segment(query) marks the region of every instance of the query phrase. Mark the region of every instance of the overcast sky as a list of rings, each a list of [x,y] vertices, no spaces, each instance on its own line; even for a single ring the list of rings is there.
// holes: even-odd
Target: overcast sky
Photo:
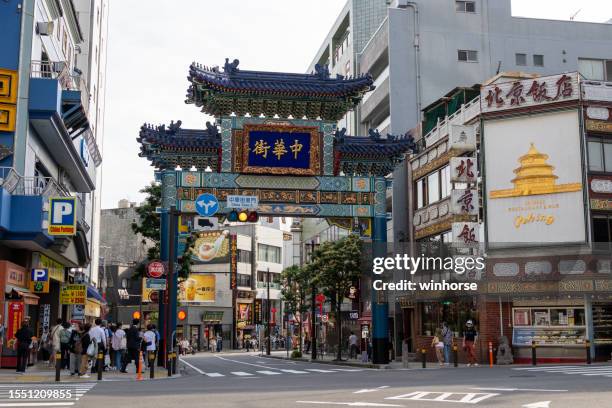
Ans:
[[[137,202],[144,199],[138,191],[153,179],[153,169],[146,159],[138,157],[139,147],[136,140],[140,126],[145,122],[160,124],[181,119],[185,128],[202,128],[208,118],[195,107],[184,103],[188,83],[186,79],[189,65],[193,60],[206,65],[222,65],[225,57],[238,58],[242,69],[304,72],[347,0],[235,0],[231,1],[207,0],[110,0],[106,105],[105,116],[106,124],[103,149],[103,171],[102,208],[114,208],[122,197]],[[574,20],[602,22],[612,18],[612,2],[605,0],[512,0],[513,15],[566,20],[581,8]]]

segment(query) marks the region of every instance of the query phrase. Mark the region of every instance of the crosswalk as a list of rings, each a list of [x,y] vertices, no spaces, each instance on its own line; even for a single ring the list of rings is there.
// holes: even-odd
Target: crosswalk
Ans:
[[[554,373],[572,375],[612,377],[612,365],[592,365],[588,366],[582,365],[566,365],[562,366],[545,366],[527,367],[513,368],[513,370],[525,372],[535,373],[539,372]]]
[[[249,377],[261,375],[267,376],[271,376],[285,374],[297,375],[318,374],[330,374],[342,372],[355,372],[364,371],[364,369],[342,369],[338,368],[332,369],[311,369],[307,368],[303,369],[275,369],[263,370],[256,370],[252,372],[240,371],[234,371],[224,374],[217,372],[202,372],[202,374],[208,377],[215,378],[230,376],[243,377]]]
[[[96,383],[64,383],[60,384],[54,383],[24,383],[6,384],[0,384],[0,407],[44,407],[48,406],[57,407],[68,407],[73,406],[89,391],[95,387]]]

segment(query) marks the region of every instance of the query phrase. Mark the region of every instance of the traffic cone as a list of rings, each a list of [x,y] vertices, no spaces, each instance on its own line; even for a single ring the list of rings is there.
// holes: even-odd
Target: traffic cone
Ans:
[[[142,373],[143,359],[143,355],[141,350],[139,353],[139,357],[137,373],[137,380],[139,381],[143,380]]]

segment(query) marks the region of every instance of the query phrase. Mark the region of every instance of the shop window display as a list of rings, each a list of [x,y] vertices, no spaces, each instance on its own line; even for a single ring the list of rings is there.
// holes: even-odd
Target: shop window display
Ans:
[[[430,336],[434,334],[437,329],[442,327],[442,322],[446,321],[453,332],[455,337],[460,337],[464,329],[466,320],[473,320],[478,331],[479,314],[474,303],[472,302],[458,301],[460,302],[452,302],[430,303],[423,304],[422,313],[422,334],[426,336]]]
[[[585,312],[584,308],[576,307],[557,307],[551,308],[542,307],[532,308],[513,308],[513,344],[519,346],[530,346],[534,340],[539,346],[578,345],[584,344],[586,336],[585,316]]]

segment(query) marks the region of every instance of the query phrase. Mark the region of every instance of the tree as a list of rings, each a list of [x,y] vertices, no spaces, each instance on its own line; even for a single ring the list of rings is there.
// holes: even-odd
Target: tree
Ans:
[[[361,275],[361,251],[362,243],[357,235],[351,235],[339,241],[333,242],[327,242],[321,245],[318,250],[313,253],[313,260],[312,265],[316,268],[315,285],[323,289],[324,294],[331,299],[332,310],[335,311],[337,331],[338,350],[337,351],[337,360],[341,360],[342,332],[342,326],[341,305],[350,288]]]
[[[136,269],[137,273],[134,277],[143,277],[145,274],[145,266],[147,262],[159,259],[161,254],[160,246],[161,231],[160,227],[161,219],[160,214],[155,210],[161,206],[161,184],[152,183],[139,191],[147,196],[141,206],[135,208],[139,217],[138,223],[135,219],[131,225],[133,232],[143,236],[143,244],[147,243],[146,238],[152,241],[154,245],[148,249],[147,257],[147,261],[139,265]],[[190,235],[187,240],[183,254],[179,257],[180,265],[178,272],[179,277],[187,277],[189,273],[191,264],[190,250],[193,246],[193,240]]]
[[[308,310],[307,303],[307,298],[310,287],[311,276],[309,272],[306,268],[294,265],[287,268],[283,271],[281,276],[282,282],[281,294],[287,308],[288,312],[294,314],[299,324],[299,351],[302,352],[302,348],[303,316]]]

